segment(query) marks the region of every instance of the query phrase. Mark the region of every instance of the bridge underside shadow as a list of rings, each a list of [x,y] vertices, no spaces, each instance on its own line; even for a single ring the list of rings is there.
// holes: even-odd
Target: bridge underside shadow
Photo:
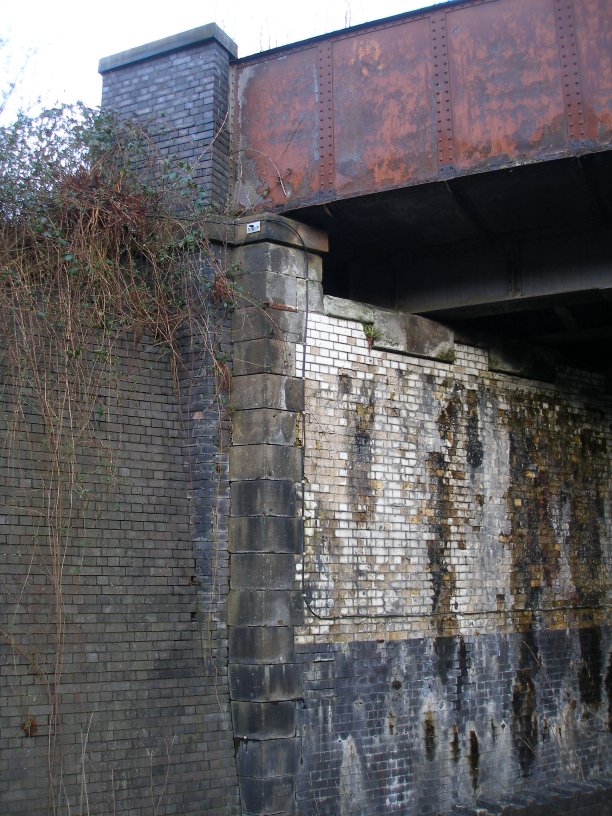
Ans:
[[[612,337],[612,152],[604,152],[514,167],[293,210],[286,214],[329,232],[331,248],[324,271],[325,293],[419,314],[448,323],[472,341],[484,342],[493,337],[535,344],[564,361],[610,372],[609,348]]]

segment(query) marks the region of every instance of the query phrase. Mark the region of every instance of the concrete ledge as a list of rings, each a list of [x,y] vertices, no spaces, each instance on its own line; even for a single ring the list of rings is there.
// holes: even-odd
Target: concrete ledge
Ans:
[[[238,47],[214,22],[191,30],[174,35],[102,58],[99,62],[98,72],[103,74],[136,62],[151,58],[199,44],[203,44],[208,41],[215,41],[225,49],[233,57],[237,57]]]
[[[454,362],[454,334],[452,330],[436,322],[420,316],[400,313],[365,304],[326,295],[323,300],[323,308],[326,315],[371,325],[373,329],[372,348],[447,362]]]

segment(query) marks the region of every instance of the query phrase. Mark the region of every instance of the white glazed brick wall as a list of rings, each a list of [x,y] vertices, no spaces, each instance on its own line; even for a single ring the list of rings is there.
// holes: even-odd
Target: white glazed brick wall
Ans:
[[[438,633],[452,634],[512,629],[518,620],[507,611],[525,604],[512,579],[512,528],[508,504],[520,511],[521,499],[510,494],[509,431],[507,416],[513,405],[524,406],[548,428],[560,411],[576,429],[589,425],[598,438],[610,427],[601,408],[591,408],[567,390],[489,372],[487,351],[457,344],[455,363],[449,364],[369,349],[361,323],[311,313],[305,364],[302,347],[297,350],[297,371],[304,371],[306,381],[305,448],[305,553],[297,578],[304,581],[308,603],[306,622],[296,634],[299,642],[310,642],[322,636],[331,640],[415,637]],[[559,508],[550,507],[550,516],[558,516],[556,532],[560,563],[554,579],[542,588],[540,606],[571,606],[573,593],[567,550],[568,522]],[[539,587],[543,570],[531,565],[526,585]],[[436,588],[429,561],[437,556],[443,563]],[[437,615],[432,615],[434,593],[438,597]],[[547,623],[561,625],[551,612]]]

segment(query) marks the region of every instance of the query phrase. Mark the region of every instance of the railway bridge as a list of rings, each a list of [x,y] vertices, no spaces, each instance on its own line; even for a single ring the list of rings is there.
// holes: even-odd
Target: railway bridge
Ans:
[[[609,807],[612,718],[610,599],[611,459],[610,365],[612,266],[612,6],[609,0],[456,0],[245,57],[214,23],[102,59],[103,105],[146,123],[161,152],[191,167],[207,204],[211,247],[233,274],[232,313],[220,310],[207,327],[223,358],[193,348],[183,372],[181,423],[167,363],[140,338],[119,350],[128,377],[103,419],[120,479],[94,482],[96,494],[65,538],[62,633],[62,808],[92,812],[293,816],[436,816],[440,814],[604,814]],[[4,602],[10,608],[10,636],[3,641],[0,805],[13,816],[48,814],[46,720],[55,716],[41,701],[53,594],[33,495],[44,480],[45,433],[36,404],[15,412],[2,392],[10,437],[31,445],[16,462],[2,446]],[[219,400],[214,360],[232,368],[231,394]]]
[[[235,202],[240,206],[271,209],[325,230],[331,242],[323,288],[327,293],[434,317],[471,334],[491,333],[537,344],[605,368],[609,363],[611,269],[611,129],[610,8],[606,0],[473,0],[448,3],[246,58],[236,63],[233,87],[233,121],[236,159]]]

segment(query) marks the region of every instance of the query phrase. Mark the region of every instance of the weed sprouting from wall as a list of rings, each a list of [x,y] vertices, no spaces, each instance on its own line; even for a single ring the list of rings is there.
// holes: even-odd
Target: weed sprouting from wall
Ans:
[[[100,487],[101,479],[118,486],[113,445],[104,423],[121,384],[132,375],[115,351],[124,344],[145,345],[166,356],[178,389],[185,343],[211,358],[220,412],[231,377],[226,361],[217,353],[216,315],[232,301],[233,287],[207,241],[203,208],[188,166],[159,158],[144,130],[116,120],[111,114],[79,107],[50,110],[34,120],[21,115],[13,125],[0,129],[0,362],[4,371],[3,397],[11,406],[12,416],[2,422],[4,454],[15,461],[38,461],[42,475],[23,498],[29,511],[40,519],[35,553],[15,607],[33,590],[28,584],[36,571],[51,586],[47,652],[40,657],[19,640],[9,622],[0,635],[43,686],[48,699],[48,752],[50,811],[58,815],[68,807],[63,778],[62,685],[67,619],[65,608],[66,565],[81,510]],[[39,731],[41,723],[25,711],[23,733],[29,737]],[[38,433],[27,435],[35,416]]]

